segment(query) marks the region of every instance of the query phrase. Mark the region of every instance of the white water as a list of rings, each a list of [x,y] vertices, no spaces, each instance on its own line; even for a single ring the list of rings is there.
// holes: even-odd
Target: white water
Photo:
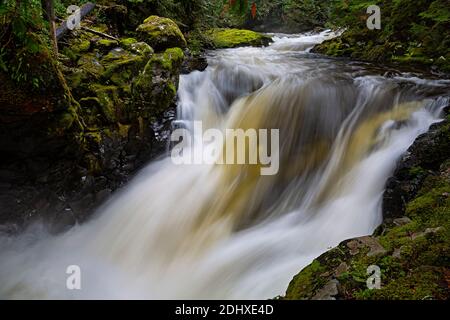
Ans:
[[[381,221],[381,200],[385,182],[392,172],[397,161],[419,134],[426,132],[431,124],[438,120],[441,107],[448,101],[442,98],[426,99],[415,93],[419,89],[427,91],[429,87],[446,85],[438,80],[419,83],[408,78],[392,79],[369,75],[364,68],[308,55],[309,49],[329,34],[278,38],[269,48],[243,48],[213,52],[209,58],[210,66],[205,72],[195,72],[180,79],[178,124],[189,128],[193,120],[202,120],[205,127],[223,128],[279,128],[281,133],[281,172],[275,177],[255,177],[248,166],[174,165],[168,157],[151,164],[97,213],[94,219],[61,235],[48,236],[42,226],[36,226],[21,236],[0,238],[0,298],[64,299],[69,298],[157,299],[172,298],[239,299],[270,298],[284,293],[291,278],[319,255],[345,239],[372,233]],[[82,291],[66,290],[66,268],[70,265],[80,265],[82,273]],[[399,82],[408,84],[400,89]]]

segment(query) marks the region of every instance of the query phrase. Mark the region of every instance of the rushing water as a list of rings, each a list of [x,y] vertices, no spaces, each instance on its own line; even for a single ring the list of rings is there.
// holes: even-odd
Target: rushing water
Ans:
[[[280,129],[280,166],[278,175],[262,177],[253,165],[174,165],[168,156],[153,162],[96,214],[92,220],[61,235],[47,235],[42,227],[36,226],[20,236],[0,238],[0,298],[190,298],[243,298],[269,298],[284,293],[293,276],[320,254],[347,238],[370,234],[381,222],[381,201],[385,183],[400,157],[420,134],[426,132],[431,124],[438,121],[441,110],[449,99],[439,96],[448,91],[449,81],[424,79],[388,71],[384,77],[371,66],[327,59],[309,53],[310,47],[333,35],[326,32],[318,35],[276,36],[274,44],[266,48],[242,48],[211,52],[207,71],[182,76],[180,81],[178,119],[174,125],[192,128],[193,121],[202,121],[204,128]],[[70,265],[81,266],[82,290],[66,290],[66,268]],[[197,139],[193,147],[196,151],[203,142]]]

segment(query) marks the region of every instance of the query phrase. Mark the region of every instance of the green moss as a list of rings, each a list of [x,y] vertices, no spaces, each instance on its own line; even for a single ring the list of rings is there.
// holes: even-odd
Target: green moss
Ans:
[[[108,26],[105,24],[98,24],[100,25],[96,25],[92,27],[93,30],[104,33],[108,33]]]
[[[120,39],[120,42],[121,46],[126,47],[124,48],[129,49],[131,45],[137,42],[138,42],[138,40],[134,38],[124,38]]]
[[[216,48],[230,48],[246,46],[262,46],[267,45],[273,40],[269,37],[259,33],[253,31],[240,29],[210,29],[206,34]]]
[[[75,43],[70,46],[70,49],[75,52],[77,53],[81,53],[88,52],[90,48],[91,44],[89,40],[81,39],[80,40],[76,40]]]
[[[169,48],[174,47],[178,47],[185,48],[187,44],[183,34],[175,22],[168,18],[164,18],[156,16],[149,16],[137,29],[139,39],[146,42],[151,45],[154,49],[160,51]]]
[[[174,66],[178,66],[182,63],[184,58],[184,54],[182,50],[179,48],[168,48],[163,54],[158,56],[153,60],[152,59],[152,63],[158,63],[165,69],[171,71],[173,70]]]
[[[58,127],[67,129],[71,128],[75,120],[75,119],[74,115],[70,112],[65,112],[59,117],[58,126]]]
[[[99,79],[101,75],[102,75],[104,71],[104,67],[103,66],[98,59],[97,55],[94,53],[90,53],[82,55],[78,61],[78,65],[81,70],[86,74],[87,78],[95,79]]]
[[[106,56],[102,59],[102,63],[105,67],[105,70],[102,74],[102,78],[106,81],[110,81],[115,85],[123,87],[130,84],[134,76],[138,74],[144,67],[147,61],[146,57],[139,55],[132,54],[126,51],[112,51]]]
[[[449,197],[450,189],[450,183],[444,180],[440,180],[437,186],[431,190],[420,196],[408,204],[406,210],[407,215],[422,225],[429,227],[446,226],[450,227],[450,195]]]
[[[129,110],[130,114],[136,116],[137,110],[139,114],[145,118],[152,118],[166,110],[173,104],[177,89],[179,73],[184,57],[183,51],[179,48],[170,48],[162,53],[154,54],[151,59],[147,62],[143,72],[132,82],[133,108]]]
[[[138,42],[130,45],[129,50],[134,53],[139,55],[147,57],[151,57],[151,56],[154,52],[153,48],[148,45],[147,43],[143,42]]]
[[[345,27],[346,31],[339,37],[317,46],[313,51],[334,56],[344,56],[364,60],[380,62],[392,62],[400,64],[417,66],[427,68],[434,66],[444,72],[450,72],[450,57],[448,49],[450,41],[450,36],[447,31],[449,22],[448,15],[448,0],[436,0],[432,1],[422,0],[414,2],[403,0],[383,2],[383,17],[381,30],[369,30],[366,26],[362,17],[366,17],[367,1],[361,0],[349,2],[336,1],[329,8],[331,24],[335,27]]]
[[[113,123],[118,121],[118,113],[120,113],[119,108],[121,104],[119,98],[119,88],[116,86],[104,86],[99,84],[95,84],[90,86],[90,90],[95,94],[95,97],[91,97],[85,98],[80,101],[83,106],[91,106],[96,104],[101,112],[106,122]]]
[[[316,289],[318,289],[325,284],[325,283],[320,275],[321,273],[325,272],[326,268],[319,263],[321,262],[315,260],[308,266],[302,270],[302,272],[295,276],[289,285],[289,287],[286,293],[285,299],[298,300],[311,298]]]
[[[412,270],[411,272],[395,279],[391,281],[378,290],[365,289],[355,293],[354,297],[357,299],[394,300],[415,300],[438,299],[445,299],[447,290],[438,284],[443,281],[444,281],[442,272],[443,272],[442,268],[425,267]]]
[[[101,50],[105,50],[106,51],[116,47],[119,45],[119,42],[114,40],[105,39],[101,39],[96,42],[96,46]]]

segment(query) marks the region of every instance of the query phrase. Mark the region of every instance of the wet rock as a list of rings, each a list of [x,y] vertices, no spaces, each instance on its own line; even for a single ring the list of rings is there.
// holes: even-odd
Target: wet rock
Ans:
[[[435,234],[445,229],[442,227],[438,227],[436,228],[426,228],[425,231],[416,233],[414,233],[411,235],[411,239],[414,240],[418,238],[427,236],[428,235]]]
[[[336,300],[335,296],[339,293],[338,287],[339,285],[339,281],[335,279],[334,279],[330,281],[324,286],[324,287],[319,290],[318,291],[315,296],[313,296],[312,300]]]
[[[349,267],[346,262],[341,262],[341,263],[336,269],[333,276],[338,277],[343,274],[349,270]]]
[[[106,189],[99,191],[95,196],[95,201],[100,204],[104,202],[108,199],[112,192],[112,190],[110,189]]]
[[[401,257],[401,255],[402,247],[398,248],[396,248],[393,253],[392,256],[393,257],[397,259],[400,259]]]
[[[413,221],[410,218],[406,217],[402,217],[400,218],[394,219],[393,222],[396,226],[402,226],[408,224]]]
[[[367,254],[368,257],[387,254],[385,253],[387,252],[384,248],[379,242],[376,238],[369,236],[363,236],[365,237],[360,237],[350,241],[347,243],[347,247],[350,249],[350,253],[351,255],[355,255],[359,253],[360,249],[368,247],[369,248],[369,252]]]
[[[449,122],[446,120],[433,126],[428,133],[424,134],[417,138],[415,142],[401,159],[392,177],[388,180],[383,197],[383,215],[384,219],[394,219],[404,216],[405,210],[405,204],[415,197],[417,193],[430,171],[438,170],[442,163],[450,157],[450,142],[448,130]]]
[[[191,55],[190,53],[186,55],[186,59],[184,61],[182,65],[181,72],[183,74],[188,74],[194,71],[203,71],[208,67],[208,63],[206,58],[204,56],[198,55]]]
[[[94,197],[92,194],[88,194],[78,200],[70,202],[70,207],[74,213],[78,216],[82,216],[86,214],[87,213],[89,208],[94,204]]]
[[[360,244],[359,243],[357,240],[352,240],[347,243],[347,247],[350,249],[350,253],[351,255],[355,255],[359,253]]]

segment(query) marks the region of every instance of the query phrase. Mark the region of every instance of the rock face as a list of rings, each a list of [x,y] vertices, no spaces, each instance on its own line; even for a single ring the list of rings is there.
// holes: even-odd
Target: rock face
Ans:
[[[63,72],[74,98],[74,104],[65,105],[64,88],[60,88],[57,81],[46,81],[52,85],[41,94],[22,92],[5,78],[2,90],[11,94],[1,96],[3,111],[0,120],[2,124],[0,148],[9,154],[0,161],[0,222],[5,232],[14,232],[18,228],[36,220],[45,220],[55,232],[87,219],[94,208],[106,199],[114,190],[118,188],[139,168],[152,157],[163,151],[171,129],[170,124],[175,115],[175,103],[179,77],[184,59],[182,48],[187,44],[178,27],[169,19],[149,17],[144,23],[148,28],[115,40],[106,39],[83,30],[75,31],[64,39],[59,58]],[[105,25],[93,23],[87,27],[106,34],[115,33]],[[158,37],[149,37],[150,25],[158,31]],[[53,79],[54,74],[50,73],[47,80]]]
[[[164,18],[156,16],[149,16],[137,29],[139,39],[146,42],[152,46],[156,51],[161,51],[168,48],[176,47],[185,48],[187,45],[186,41],[182,33],[179,28],[175,22],[168,18]]]
[[[384,198],[384,223],[370,236],[344,241],[337,247],[323,254],[293,278],[283,299],[448,299],[450,295],[449,285],[450,271],[450,144],[450,115],[447,115],[445,121],[433,126],[429,132],[419,137],[400,162],[395,173],[388,183]],[[381,272],[381,289],[369,289],[366,282],[371,275],[367,267],[377,265]]]

